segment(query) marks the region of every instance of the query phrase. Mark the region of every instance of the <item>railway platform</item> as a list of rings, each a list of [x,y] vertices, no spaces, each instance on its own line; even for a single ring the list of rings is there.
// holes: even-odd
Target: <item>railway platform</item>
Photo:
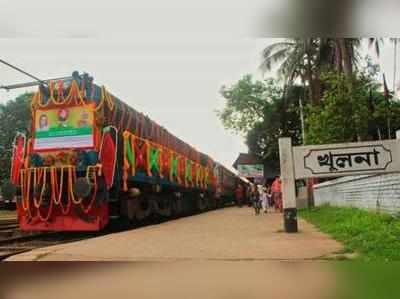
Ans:
[[[287,234],[282,231],[282,214],[272,212],[255,217],[253,209],[246,207],[241,208],[230,207],[145,227],[75,242],[42,248],[10,257],[9,261],[278,261],[300,261],[320,259],[342,250],[342,245],[319,231],[312,225],[300,219],[299,224],[300,233],[294,234]]]

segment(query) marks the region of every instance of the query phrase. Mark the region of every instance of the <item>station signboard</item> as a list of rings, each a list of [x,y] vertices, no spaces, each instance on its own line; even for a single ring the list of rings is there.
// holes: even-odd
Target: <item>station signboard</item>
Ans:
[[[286,232],[298,232],[297,221],[296,196],[295,185],[295,179],[327,177],[335,177],[356,175],[400,172],[400,139],[365,142],[333,144],[318,145],[296,146],[293,147],[290,138],[279,138],[280,168],[281,172],[284,224]]]
[[[264,174],[264,166],[261,164],[240,164],[239,163],[238,168],[239,175],[244,177],[251,178],[263,178]]]
[[[399,149],[399,141],[395,140],[385,140],[387,141],[334,144],[317,146],[299,146],[293,147],[293,154],[295,173],[296,178],[321,177],[330,177],[390,172],[399,171],[400,167],[399,159],[395,155]]]

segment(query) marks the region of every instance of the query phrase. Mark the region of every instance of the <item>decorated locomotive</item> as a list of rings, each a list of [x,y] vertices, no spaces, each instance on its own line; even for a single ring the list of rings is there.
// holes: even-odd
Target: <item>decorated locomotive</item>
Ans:
[[[2,187],[3,196],[8,198],[17,196],[17,211],[21,230],[29,231],[97,231],[103,229],[113,218],[127,224],[140,222],[153,217],[176,217],[215,208],[233,200],[235,187],[239,180],[237,176],[205,154],[198,151],[172,134],[145,115],[136,111],[108,92],[106,88],[95,85],[92,78],[86,74],[80,75],[75,71],[71,78],[54,82],[49,81],[47,86],[41,85],[31,100],[32,116],[32,125],[30,137],[18,132],[14,140],[10,182]]]

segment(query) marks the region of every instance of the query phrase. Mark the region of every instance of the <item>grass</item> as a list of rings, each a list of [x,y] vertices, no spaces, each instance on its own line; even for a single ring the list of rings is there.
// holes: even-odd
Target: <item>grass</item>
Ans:
[[[300,217],[317,226],[321,231],[330,235],[335,239],[341,242],[345,248],[345,252],[358,252],[360,260],[375,261],[400,261],[400,219],[386,214],[379,214],[355,208],[342,208],[326,206],[310,209],[306,209],[299,211]]]

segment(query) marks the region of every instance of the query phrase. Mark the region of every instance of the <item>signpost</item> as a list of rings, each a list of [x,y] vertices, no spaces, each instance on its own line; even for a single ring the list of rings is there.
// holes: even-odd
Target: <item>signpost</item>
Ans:
[[[374,174],[396,172],[400,172],[400,140],[390,140],[366,142],[336,144],[320,145],[298,146],[292,147],[290,138],[279,138],[279,144],[282,190],[284,213],[284,224],[286,232],[297,232],[297,214],[295,192],[295,180],[300,179],[314,177],[334,177],[367,174]]]

